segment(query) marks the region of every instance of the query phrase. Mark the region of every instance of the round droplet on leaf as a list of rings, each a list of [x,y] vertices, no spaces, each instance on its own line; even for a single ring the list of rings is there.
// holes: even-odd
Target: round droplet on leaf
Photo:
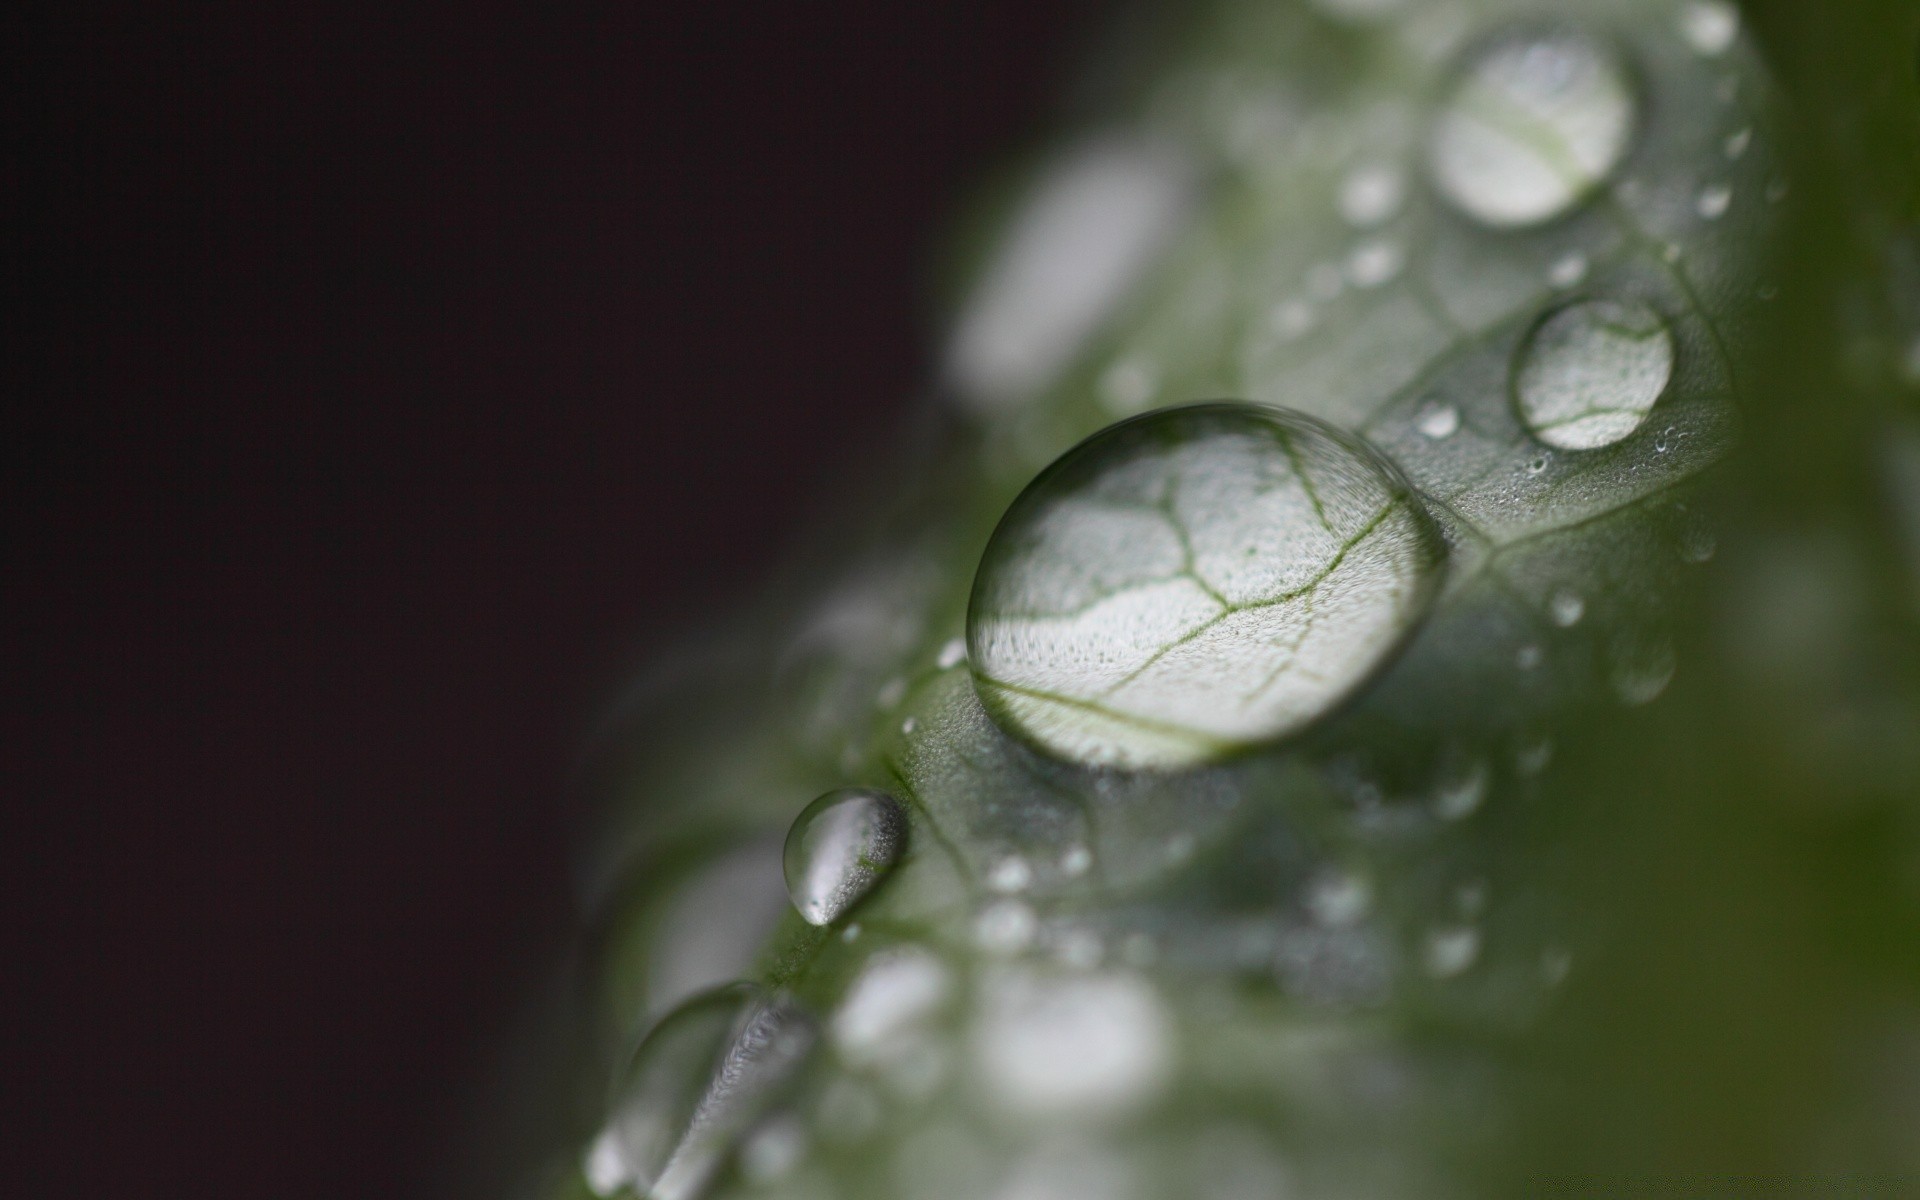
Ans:
[[[1428,607],[1446,550],[1428,514],[1393,465],[1362,442],[1310,417],[1274,408],[1241,404],[1206,404],[1159,411],[1109,428],[1075,447],[1039,476],[1011,506],[988,545],[977,574],[968,615],[969,657],[983,703],[1002,727],[1054,755],[1082,763],[1141,768],[1183,768],[1298,732],[1327,714],[1388,659]]]
[[[1649,306],[1632,300],[1587,299],[1550,311],[1529,333],[1521,346],[1514,373],[1514,394],[1519,414],[1531,433],[1546,445],[1565,450],[1593,450],[1617,443],[1637,430],[1666,389],[1675,367],[1675,341],[1667,322]]]
[[[1449,202],[1476,221],[1499,229],[1535,226],[1565,214],[1587,198],[1616,169],[1631,145],[1638,103],[1628,74],[1610,47],[1571,27],[1515,31],[1484,45],[1469,60],[1441,107],[1431,132],[1429,166],[1435,186]]]
[[[897,864],[906,844],[907,824],[903,810],[893,797],[881,791],[854,788],[831,791],[811,803],[794,821],[785,843],[783,864],[787,890],[798,913],[812,925],[829,925],[857,904]]]

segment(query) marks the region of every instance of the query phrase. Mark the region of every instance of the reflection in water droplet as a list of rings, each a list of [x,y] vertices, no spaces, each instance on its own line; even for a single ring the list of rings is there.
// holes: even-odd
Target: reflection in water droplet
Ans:
[[[1610,679],[1616,694],[1625,705],[1634,706],[1650,703],[1664,692],[1676,672],[1677,659],[1673,644],[1661,637],[1632,637],[1619,640],[1613,645]]]
[[[617,1085],[607,1132],[617,1152],[621,1179],[652,1200],[686,1200],[697,1195],[734,1141],[748,1128],[814,1043],[813,1025],[790,999],[770,996],[754,985],[736,984],[700,994],[673,1011],[640,1043]]]
[[[968,615],[970,656],[982,700],[999,723],[1051,752],[1078,762],[1176,768],[1304,729],[1345,697],[1391,654],[1430,601],[1444,549],[1428,517],[1393,468],[1363,444],[1310,418],[1251,405],[1203,405],[1163,411],[1110,428],[1081,444],[1041,475],[1011,507],[983,555]]]
[[[1392,165],[1376,163],[1357,168],[1346,177],[1340,188],[1338,204],[1342,217],[1357,228],[1373,228],[1391,219],[1399,210],[1404,200],[1405,184],[1400,170]]]
[[[1634,128],[1636,101],[1626,72],[1605,46],[1572,29],[1518,33],[1492,43],[1471,60],[1443,105],[1431,135],[1429,162],[1436,187],[1465,214],[1487,225],[1506,228],[1536,225],[1564,214],[1592,193],[1624,158]]]
[[[1554,261],[1549,267],[1548,276],[1549,283],[1557,289],[1566,289],[1576,286],[1586,278],[1590,268],[1589,260],[1585,255],[1578,252],[1569,252]]]
[[[1726,52],[1733,44],[1739,33],[1740,17],[1738,9],[1727,0],[1690,0],[1681,10],[1679,27],[1682,35],[1695,51],[1703,56],[1716,57]]]
[[[1489,774],[1486,763],[1480,759],[1461,756],[1444,768],[1434,792],[1433,807],[1435,814],[1443,820],[1454,821],[1463,819],[1479,809],[1485,799],[1488,790]]]
[[[1549,601],[1549,612],[1555,624],[1565,628],[1574,626],[1583,618],[1585,611],[1585,602],[1578,594],[1568,590],[1562,589],[1554,592]]]
[[[843,789],[827,793],[812,803],[797,817],[786,839],[783,863],[788,892],[798,913],[813,926],[831,924],[859,902],[899,860],[906,842],[907,821],[897,801],[886,793],[864,789]]]
[[[1513,384],[1518,411],[1532,433],[1548,445],[1567,450],[1592,450],[1619,442],[1637,429],[1666,388],[1673,372],[1675,353],[1673,337],[1665,321],[1649,307],[1636,301],[1597,299],[1574,302],[1551,312],[1529,334],[1520,354]]]
[[[1423,950],[1423,964],[1428,974],[1437,979],[1447,979],[1461,974],[1473,965],[1480,952],[1481,936],[1476,927],[1466,925],[1436,929],[1427,936]]]
[[[1711,185],[1702,189],[1696,199],[1695,206],[1697,214],[1705,220],[1715,220],[1722,216],[1729,210],[1733,196],[1731,188],[1725,185]]]
[[[1453,435],[1459,429],[1460,417],[1458,409],[1449,404],[1431,406],[1422,410],[1415,420],[1416,427],[1422,435],[1434,440],[1443,440]]]

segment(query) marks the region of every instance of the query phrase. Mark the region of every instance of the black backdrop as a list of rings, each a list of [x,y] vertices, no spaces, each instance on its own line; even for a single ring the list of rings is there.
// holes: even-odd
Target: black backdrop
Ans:
[[[749,584],[854,438],[884,426],[926,371],[920,285],[928,242],[963,187],[1045,113],[1087,5],[1056,0],[844,0],[830,5],[709,1],[554,11],[472,1],[432,5],[61,6],[6,17],[8,175],[4,631],[7,990],[26,1007],[6,1025],[10,1195],[329,1197],[422,1195],[514,1007],[568,917],[559,782],[587,718],[645,638]]]

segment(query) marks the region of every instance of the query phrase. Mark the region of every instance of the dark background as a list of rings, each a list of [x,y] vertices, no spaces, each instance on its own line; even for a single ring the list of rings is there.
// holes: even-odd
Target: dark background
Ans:
[[[8,135],[4,680],[6,987],[26,1008],[6,1022],[7,1142],[28,1153],[5,1173],[9,1195],[352,1197],[431,1194],[496,1047],[570,921],[562,788],[570,751],[639,645],[751,583],[851,445],[885,428],[927,372],[922,281],[929,243],[965,187],[1045,115],[1088,5],[1061,0],[857,0],[801,5],[705,2],[555,10],[494,4],[61,7],[5,17]]]

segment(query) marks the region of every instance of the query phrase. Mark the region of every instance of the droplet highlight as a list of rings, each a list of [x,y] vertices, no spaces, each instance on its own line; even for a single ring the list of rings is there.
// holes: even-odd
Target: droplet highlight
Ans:
[[[1050,753],[1075,761],[1138,768],[1172,768],[1200,763],[1304,729],[1346,697],[1393,653],[1430,602],[1445,550],[1431,520],[1397,470],[1362,442],[1306,416],[1259,406],[1215,404],[1160,411],[1110,428],[1065,454],[1015,501],[992,538],[977,574],[968,617],[969,656],[982,701],[999,724]]]
[[[786,839],[783,862],[787,890],[796,910],[810,925],[823,926],[833,923],[855,906],[892,869],[904,852],[907,836],[907,819],[898,801],[884,792],[857,788],[831,791],[808,805],[796,819]]]
[[[1560,217],[1588,198],[1618,166],[1630,146],[1638,105],[1628,75],[1613,53],[1598,41],[1572,28],[1516,32],[1484,46],[1467,64],[1441,108],[1431,134],[1428,158],[1433,182],[1443,197],[1471,218],[1495,228],[1529,227]]]
[[[1647,305],[1636,301],[1595,299],[1578,301],[1550,312],[1528,335],[1520,352],[1514,379],[1515,398],[1521,416],[1534,436],[1551,447],[1567,450],[1593,450],[1619,442],[1639,428],[1673,376],[1675,342],[1666,321]]]

